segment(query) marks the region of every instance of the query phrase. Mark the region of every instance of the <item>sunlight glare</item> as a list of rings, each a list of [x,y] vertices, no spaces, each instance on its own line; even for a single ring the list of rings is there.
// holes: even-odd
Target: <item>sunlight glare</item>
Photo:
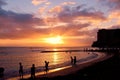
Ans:
[[[54,64],[57,64],[58,60],[58,56],[59,58],[58,53],[54,52],[56,53],[53,53],[53,60]]]
[[[57,36],[55,37],[45,38],[45,42],[47,43],[54,44],[62,44],[63,42],[62,37],[61,36]]]

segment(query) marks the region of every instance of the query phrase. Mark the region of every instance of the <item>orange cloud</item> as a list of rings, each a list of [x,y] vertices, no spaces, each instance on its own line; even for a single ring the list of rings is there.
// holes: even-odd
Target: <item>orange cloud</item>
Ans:
[[[68,1],[70,2],[64,2],[61,4],[65,6],[66,5],[75,5],[76,3],[77,2],[72,2]]]
[[[51,4],[51,2],[47,2],[44,4],[49,5]]]
[[[108,21],[105,23],[110,23],[110,26],[108,27],[117,26],[115,25],[120,25],[120,11],[118,10],[115,11],[110,13],[109,13],[108,17]]]
[[[64,9],[60,6],[56,6],[54,7],[48,11],[51,13],[59,13]]]
[[[39,13],[42,14],[43,14],[43,11],[44,13],[47,7],[40,7],[39,9]]]
[[[47,0],[32,0],[32,4],[36,6],[37,5],[47,2]]]
[[[110,13],[108,17],[110,19],[116,18],[120,18],[120,11],[118,10],[115,11]]]

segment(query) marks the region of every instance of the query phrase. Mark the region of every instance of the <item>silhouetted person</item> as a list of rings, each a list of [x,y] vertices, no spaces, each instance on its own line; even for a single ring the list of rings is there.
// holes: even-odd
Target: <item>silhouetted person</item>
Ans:
[[[34,79],[35,77],[35,64],[32,64],[31,71],[31,78]]]
[[[49,69],[48,66],[49,68],[49,62],[45,61],[45,72],[47,73]]]
[[[74,56],[74,66],[76,63],[76,56]]]
[[[74,60],[72,56],[70,57],[71,59],[71,64],[73,65]]]
[[[19,73],[20,79],[23,79],[23,66],[21,62],[19,64]]]

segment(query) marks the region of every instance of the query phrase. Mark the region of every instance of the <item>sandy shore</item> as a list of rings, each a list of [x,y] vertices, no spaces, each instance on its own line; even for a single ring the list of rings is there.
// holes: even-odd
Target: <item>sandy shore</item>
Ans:
[[[36,80],[38,79],[42,79],[47,77],[48,78],[52,78],[60,76],[65,76],[76,73],[76,72],[85,68],[94,64],[98,62],[103,61],[113,56],[111,55],[107,55],[102,53],[100,54],[99,55],[99,56],[93,59],[91,59],[82,63],[76,65],[63,68],[57,70],[52,72],[47,73],[49,74],[38,75],[36,76]],[[29,80],[29,78],[27,79]]]
[[[107,55],[107,56],[104,54],[103,54],[98,57],[84,62],[80,64],[74,65],[70,67],[60,70],[50,73],[43,75],[39,75],[35,77],[38,79],[45,77],[50,78],[60,76],[64,76],[76,73],[76,72],[85,68],[94,64],[98,62],[103,61],[113,56],[111,55]]]
[[[103,61],[111,57],[113,55],[108,55],[101,53],[102,54],[98,53],[96,54],[99,55],[98,57],[85,61],[79,64],[74,65],[72,66],[68,66],[64,67],[51,70],[46,74],[44,72],[40,72],[36,73],[36,80],[39,79],[37,80],[45,78],[48,77],[46,78],[51,78],[59,76],[64,76],[76,73],[76,72],[85,68],[94,64],[98,62]],[[29,80],[30,78],[30,74],[28,75],[24,75],[24,80]],[[10,78],[6,80],[19,80],[19,77],[13,77],[15,78]]]

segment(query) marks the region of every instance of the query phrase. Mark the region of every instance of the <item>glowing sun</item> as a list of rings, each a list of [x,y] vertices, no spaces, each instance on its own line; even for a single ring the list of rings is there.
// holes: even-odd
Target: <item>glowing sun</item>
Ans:
[[[57,36],[55,37],[45,38],[45,42],[47,43],[54,44],[62,44],[63,42],[62,37],[61,36]]]

